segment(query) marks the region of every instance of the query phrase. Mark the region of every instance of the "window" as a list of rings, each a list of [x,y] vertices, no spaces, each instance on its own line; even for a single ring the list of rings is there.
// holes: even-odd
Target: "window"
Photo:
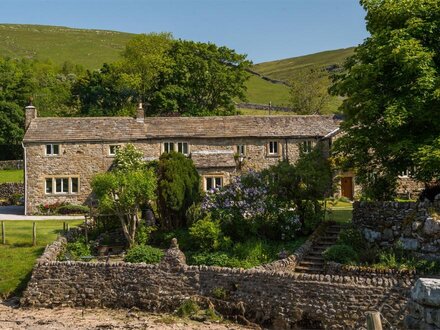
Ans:
[[[110,145],[109,148],[109,155],[113,156],[116,155],[117,150],[120,148],[120,145]]]
[[[205,190],[208,191],[213,189],[220,188],[223,186],[223,178],[219,176],[220,177],[206,177],[205,180]]]
[[[301,144],[301,148],[303,153],[310,153],[312,151],[313,147],[313,142],[311,141],[303,141]]]
[[[279,146],[277,141],[270,141],[268,147],[268,154],[271,155],[278,155],[279,153]]]
[[[51,178],[45,178],[45,194],[75,194],[79,193],[79,177],[53,177]]]
[[[188,143],[184,142],[179,142],[177,143],[178,147],[178,152],[184,154],[184,155],[188,155]]]
[[[172,152],[170,151],[174,151],[174,143],[172,142],[164,142],[164,147],[163,151],[167,153]]]
[[[189,146],[187,142],[164,142],[163,147],[163,152],[168,153],[172,151],[176,151],[185,155],[188,155],[189,153]]]
[[[57,144],[47,144],[46,147],[46,155],[59,155],[59,145]]]
[[[246,150],[245,145],[237,145],[237,154],[239,155],[243,155],[247,154],[245,152]]]
[[[412,174],[412,169],[410,168],[409,168],[405,169],[406,170],[400,172],[399,175],[400,178],[407,178],[411,176]]]

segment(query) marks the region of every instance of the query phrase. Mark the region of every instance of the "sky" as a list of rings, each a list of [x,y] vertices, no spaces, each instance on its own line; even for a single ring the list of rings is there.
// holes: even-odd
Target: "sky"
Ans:
[[[138,33],[161,32],[170,32],[177,38],[213,43],[234,49],[240,53],[248,54],[248,58],[257,63],[315,53],[321,51],[351,47],[360,44],[368,35],[365,26],[365,13],[358,0],[0,0],[0,23],[56,25],[78,28],[101,29]]]

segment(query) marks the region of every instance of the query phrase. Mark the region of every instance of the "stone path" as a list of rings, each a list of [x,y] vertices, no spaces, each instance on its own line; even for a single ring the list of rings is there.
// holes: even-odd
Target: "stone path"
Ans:
[[[322,253],[329,247],[335,244],[338,238],[342,226],[338,224],[334,224],[329,226],[324,234],[313,245],[311,250],[304,258],[295,268],[295,272],[306,273],[323,273],[324,271],[325,262]]]
[[[60,308],[50,309],[43,309],[37,308],[31,309],[13,308],[4,304],[0,304],[0,329],[6,330],[93,330],[154,329],[163,329],[167,330],[176,329],[188,329],[203,330],[207,329],[218,330],[228,330],[252,329],[231,323],[197,322],[176,318],[170,315],[164,314],[150,314],[142,312],[132,312],[125,310],[93,309]]]
[[[50,216],[24,216],[24,206],[0,206],[0,220],[27,220],[31,221],[48,220],[83,220],[85,216],[64,216],[60,215]]]

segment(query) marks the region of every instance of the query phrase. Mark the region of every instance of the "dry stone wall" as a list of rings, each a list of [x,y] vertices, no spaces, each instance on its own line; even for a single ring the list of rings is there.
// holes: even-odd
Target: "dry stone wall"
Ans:
[[[0,170],[4,170],[19,169],[23,169],[23,160],[7,160],[5,161],[0,161]]]
[[[366,239],[372,243],[377,243],[382,246],[391,246],[397,243],[402,244],[404,249],[417,252],[428,258],[438,259],[440,251],[440,200],[437,200],[433,203],[428,201],[422,202],[355,202],[353,209],[353,222],[356,227],[361,229]]]
[[[1,184],[0,185],[0,199],[7,199],[11,196],[15,194],[24,194],[24,184],[22,183],[3,183]]]
[[[255,269],[246,270],[207,266],[187,266],[183,255],[175,243],[161,263],[155,265],[119,263],[58,262],[55,258],[65,245],[66,239],[62,238],[48,248],[37,262],[27,289],[24,293],[22,303],[26,306],[50,307],[63,306],[126,308],[137,307],[145,310],[159,312],[165,311],[172,312],[184,301],[188,299],[208,300],[218,310],[227,315],[280,329],[288,329],[296,327],[337,329],[358,328],[365,325],[365,312],[378,309],[390,323],[401,328],[403,319],[406,314],[406,303],[413,280],[411,276],[395,278],[386,275],[367,278],[361,276],[317,275]],[[224,293],[218,298],[217,291]]]

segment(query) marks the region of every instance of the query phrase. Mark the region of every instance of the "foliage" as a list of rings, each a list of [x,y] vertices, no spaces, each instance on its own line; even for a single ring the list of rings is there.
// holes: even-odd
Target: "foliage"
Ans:
[[[136,231],[140,221],[139,216],[141,206],[150,200],[154,199],[156,186],[156,177],[151,169],[145,170],[115,171],[96,175],[92,181],[92,185],[93,191],[97,198],[101,207],[117,215],[120,220],[124,234],[131,247],[135,242]]]
[[[56,212],[59,214],[65,215],[72,214],[85,214],[89,212],[90,211],[89,207],[82,205],[68,204],[64,204],[57,208]]]
[[[212,294],[216,299],[225,300],[227,299],[228,295],[227,291],[222,287],[216,287],[212,290]]]
[[[24,114],[22,108],[15,103],[3,101],[0,101],[0,144],[20,144],[24,133]]]
[[[183,302],[179,307],[176,312],[176,314],[180,317],[190,317],[196,314],[200,311],[200,306],[194,300],[190,299],[188,299]]]
[[[357,228],[353,227],[350,227],[342,229],[339,235],[338,242],[339,245],[347,245],[353,248],[356,252],[361,253],[367,247],[367,243],[364,238],[361,232]]]
[[[143,222],[141,222],[138,227],[137,229],[137,233],[135,238],[136,244],[141,245],[145,245],[149,242],[151,234],[155,231],[157,230],[157,228],[153,226],[149,226],[147,225]]]
[[[371,191],[370,197],[376,199],[393,199],[392,192],[398,173],[414,167],[413,176],[426,182],[439,178],[438,166],[440,155],[434,150],[440,135],[440,118],[437,110],[440,105],[439,83],[440,79],[440,53],[438,31],[440,27],[440,8],[437,0],[413,0],[405,1],[383,0],[362,0],[361,2],[367,12],[367,28],[371,36],[355,49],[355,53],[344,65],[344,71],[336,75],[332,93],[345,97],[341,108],[344,114],[344,121],[341,126],[345,134],[335,142],[337,154],[343,166],[356,169],[359,182],[368,186],[383,186]]]
[[[305,115],[318,114],[322,114],[331,97],[328,92],[328,88],[330,83],[328,75],[324,68],[312,67],[297,71],[293,79],[290,80],[290,103],[293,110],[296,114]]]
[[[124,262],[139,263],[143,262],[146,263],[151,264],[160,262],[164,254],[162,250],[148,245],[136,245],[129,249],[126,254],[124,258]]]
[[[81,240],[77,240],[79,241],[68,243],[66,249],[64,253],[65,256],[69,255],[69,259],[77,260],[81,260],[82,255],[83,256],[89,256],[91,255],[91,251],[90,246],[83,241]]]
[[[326,249],[323,253],[323,255],[326,261],[332,261],[345,264],[353,262],[357,262],[359,260],[359,256],[357,252],[350,246],[341,244],[337,244],[339,245],[334,245]]]
[[[174,152],[163,153],[159,159],[158,172],[157,200],[159,213],[161,218],[161,227],[168,229],[175,229],[180,227],[184,227],[187,223],[185,215],[188,208],[200,199],[200,177],[191,159],[187,158],[183,154]]]
[[[222,236],[220,225],[219,221],[212,221],[210,217],[208,216],[196,222],[189,228],[189,234],[191,238],[192,238],[197,249],[207,251],[213,250],[217,250],[221,242]]]
[[[118,171],[128,172],[131,171],[142,170],[146,168],[145,162],[143,160],[143,155],[142,151],[137,149],[133,144],[129,143],[123,147],[116,150],[116,154],[113,163],[114,169]]]

